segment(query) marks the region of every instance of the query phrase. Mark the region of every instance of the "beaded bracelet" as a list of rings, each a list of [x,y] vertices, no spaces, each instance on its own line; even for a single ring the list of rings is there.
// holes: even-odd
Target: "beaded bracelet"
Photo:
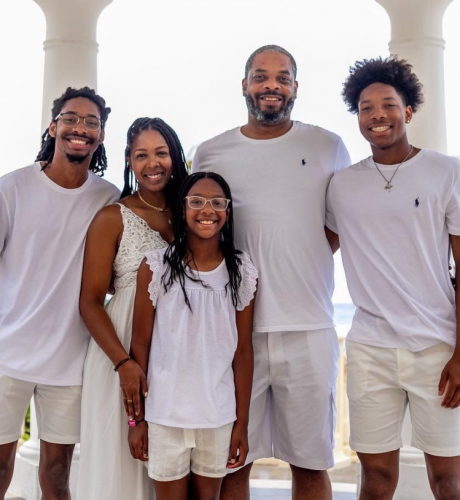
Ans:
[[[120,367],[125,363],[130,360],[132,359],[129,357],[128,357],[122,360],[115,366],[114,371],[116,371],[117,372]]]
[[[146,419],[141,419],[136,421],[136,420],[133,419],[128,421],[128,426],[131,427],[135,427],[142,422],[146,421],[144,420]]]

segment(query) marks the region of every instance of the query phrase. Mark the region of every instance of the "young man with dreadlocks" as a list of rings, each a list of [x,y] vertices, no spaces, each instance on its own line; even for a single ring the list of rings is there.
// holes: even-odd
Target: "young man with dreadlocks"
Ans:
[[[281,47],[270,45],[259,48],[247,60],[243,82],[243,92],[248,109],[248,123],[218,136],[204,143],[198,148],[193,164],[194,171],[215,171],[227,179],[234,194],[236,246],[249,254],[260,273],[259,295],[255,308],[253,344],[255,358],[254,377],[249,424],[249,465],[224,479],[221,499],[249,499],[249,473],[254,459],[273,456],[289,463],[293,474],[293,495],[295,499],[332,499],[332,492],[326,469],[332,467],[336,380],[338,369],[338,341],[332,318],[333,264],[332,252],[324,226],[326,189],[333,174],[350,163],[346,148],[338,136],[318,127],[291,120],[290,115],[297,95],[296,64],[291,54]],[[336,242],[329,240],[334,250]]]
[[[100,178],[108,165],[103,144],[105,124],[110,110],[103,99],[91,89],[85,87],[79,90],[70,88],[54,102],[51,122],[42,139],[42,147],[34,164],[0,178],[0,485],[0,498],[3,499],[12,477],[17,443],[30,399],[34,395],[41,443],[39,477],[44,500],[70,500],[68,481],[74,445],[79,442],[82,372],[89,336],[80,316],[78,303],[80,291],[84,241],[89,224],[98,210],[119,197],[119,189]]]
[[[360,131],[371,147],[372,156],[335,175],[329,186],[327,226],[339,235],[345,271],[351,296],[357,308],[347,340],[348,380],[351,431],[350,446],[358,453],[363,469],[363,479],[360,500],[391,499],[398,483],[399,451],[402,445],[401,432],[406,407],[409,403],[412,423],[412,445],[424,452],[431,489],[437,500],[460,498],[460,331],[456,306],[459,290],[452,287],[449,271],[450,241],[457,268],[460,264],[460,160],[430,150],[417,148],[409,143],[406,128],[423,101],[422,86],[406,60],[379,58],[356,63],[344,85],[343,97],[350,111],[357,114]]]

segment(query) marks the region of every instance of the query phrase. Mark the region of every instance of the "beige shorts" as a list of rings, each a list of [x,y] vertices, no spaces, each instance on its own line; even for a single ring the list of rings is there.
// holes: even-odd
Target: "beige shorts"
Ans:
[[[409,404],[412,427],[412,446],[434,456],[449,457],[460,455],[460,409],[446,409],[441,406],[443,396],[438,396],[438,386],[442,370],[453,355],[453,348],[444,342],[415,353],[407,350],[375,347],[354,342],[346,341],[347,359],[347,388],[350,410],[350,424],[351,428],[350,447],[357,452],[375,454],[397,450],[403,446],[402,437],[402,429],[407,406]]]
[[[188,475],[190,471],[198,475],[213,478],[220,478],[226,475],[229,456],[230,442],[233,427],[233,423],[227,424],[221,427],[212,429],[187,429],[165,426],[148,422],[149,450],[148,475],[156,481],[171,481],[180,479]]]
[[[26,412],[33,395],[34,398],[38,427],[38,438],[51,443],[62,444],[74,444],[80,441],[81,386],[52,386],[23,381],[0,374],[0,445],[17,441],[21,436],[21,432]]]
[[[333,466],[334,433],[336,418],[336,385],[338,370],[339,347],[337,335],[333,327],[327,329],[297,332],[277,332],[263,333],[255,332],[253,336],[254,358],[254,374],[249,421],[249,454],[245,463],[250,463],[259,458],[275,457],[298,467],[316,470],[324,470]]]

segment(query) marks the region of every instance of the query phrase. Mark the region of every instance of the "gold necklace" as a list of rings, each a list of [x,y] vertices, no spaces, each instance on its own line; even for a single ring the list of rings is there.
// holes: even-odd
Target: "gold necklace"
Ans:
[[[142,197],[139,190],[137,192],[139,198],[144,204],[153,209],[163,218],[168,221],[168,222],[171,226],[171,219],[164,215],[163,214],[162,212],[168,212],[171,210],[169,209],[163,209],[152,205],[145,201]]]
[[[168,208],[160,208],[152,205],[145,201],[142,197],[139,190],[137,193],[141,201],[148,206],[159,212],[167,212],[171,210]]]
[[[386,182],[386,184],[384,188],[389,193],[391,190],[393,186],[391,182],[395,176],[400,166],[408,159],[411,154],[413,150],[413,146],[411,145],[410,151],[400,164],[397,166],[393,174],[389,180],[387,179],[377,165],[377,164],[372,156],[372,159],[374,164],[377,170]]]

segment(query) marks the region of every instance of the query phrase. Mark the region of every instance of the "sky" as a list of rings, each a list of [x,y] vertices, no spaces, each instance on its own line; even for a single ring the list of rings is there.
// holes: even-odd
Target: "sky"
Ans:
[[[177,131],[187,154],[202,141],[246,122],[247,112],[240,88],[245,62],[252,51],[265,44],[278,44],[290,51],[297,61],[299,89],[292,118],[329,129],[342,137],[354,162],[370,155],[369,146],[359,134],[356,117],[347,112],[340,95],[342,84],[355,60],[389,55],[390,21],[384,9],[373,0],[115,0],[101,14],[98,25],[99,58],[98,63],[98,91],[112,108],[106,131],[106,144],[109,166],[105,178],[121,187],[122,181],[126,130],[135,118],[142,116],[160,116]],[[0,175],[33,162],[40,146],[41,104],[46,23],[40,8],[33,0],[5,0],[0,3],[0,65],[2,72],[0,83],[0,106],[3,118],[0,122],[0,145],[3,160],[0,165]],[[460,115],[460,0],[454,0],[444,17],[446,99],[449,154],[460,155],[460,145],[458,119]],[[337,264],[335,301],[342,302],[350,301],[344,282],[343,269]]]

